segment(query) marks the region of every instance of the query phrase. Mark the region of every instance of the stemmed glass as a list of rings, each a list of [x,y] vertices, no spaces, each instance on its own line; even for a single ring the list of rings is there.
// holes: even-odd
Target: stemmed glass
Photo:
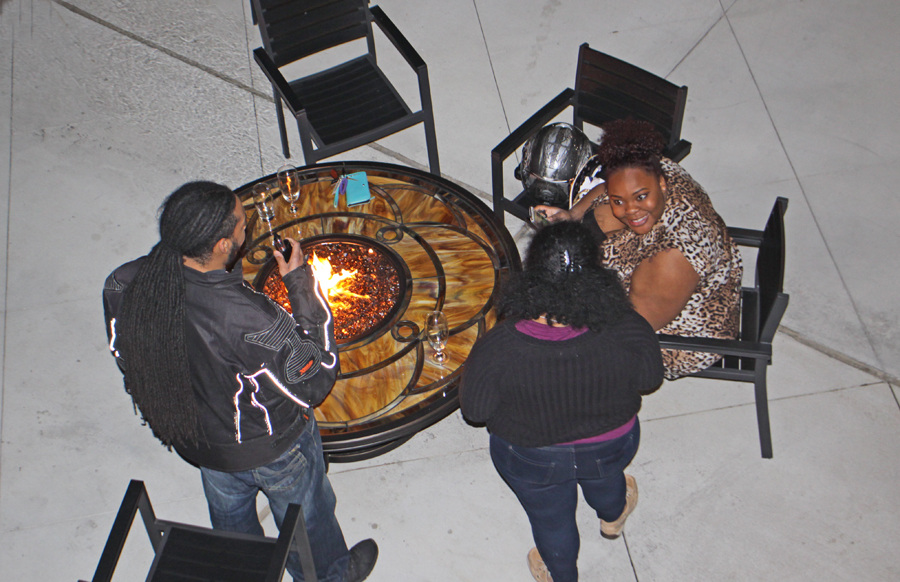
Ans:
[[[253,186],[252,191],[253,201],[260,219],[264,221],[273,239],[273,243],[278,250],[284,253],[285,249],[280,237],[273,229],[271,220],[275,217],[275,206],[272,197],[272,188],[267,182],[262,182]]]
[[[299,198],[300,186],[297,168],[290,163],[286,163],[277,170],[277,178],[281,193],[285,201],[290,204],[290,210],[292,214],[296,214],[297,210],[295,204]]]
[[[253,186],[252,190],[253,198],[253,202],[257,210],[259,217],[266,222],[271,232],[271,221],[275,215],[275,207],[271,195],[271,186],[264,181]]]
[[[444,352],[449,336],[449,328],[446,316],[440,311],[432,311],[426,317],[426,338],[434,350],[433,360],[437,363],[443,364],[450,360],[449,355]]]

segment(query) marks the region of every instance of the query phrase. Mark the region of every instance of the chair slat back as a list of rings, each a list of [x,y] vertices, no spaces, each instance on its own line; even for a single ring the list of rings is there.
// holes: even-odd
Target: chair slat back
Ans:
[[[224,582],[235,582],[264,581],[268,572],[276,539],[260,537],[258,539],[232,538],[210,534],[210,530],[189,527],[171,523],[166,533],[165,546],[155,559],[148,577],[148,582],[180,580],[214,580]]]
[[[631,117],[651,122],[667,141],[667,147],[674,145],[680,138],[681,126],[688,87],[679,87],[664,79],[624,61],[592,49],[586,43],[580,46],[576,80],[575,118],[597,125],[617,119]]]
[[[750,288],[745,287],[741,291],[741,316],[740,339],[744,341],[753,342],[759,342],[760,320],[760,295],[758,289],[754,287]]]
[[[280,67],[321,51],[358,39],[372,36],[371,23],[367,14],[368,0],[253,0],[264,47],[276,66]]]
[[[760,331],[761,341],[771,341],[787,305],[787,296],[783,292],[783,283],[785,267],[785,237],[784,216],[789,200],[778,196],[766,225],[760,245],[756,265],[756,284],[759,289],[760,299],[760,319],[762,326]]]

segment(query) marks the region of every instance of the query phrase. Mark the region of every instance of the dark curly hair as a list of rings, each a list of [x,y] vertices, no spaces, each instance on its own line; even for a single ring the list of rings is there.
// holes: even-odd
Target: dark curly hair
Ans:
[[[513,317],[519,319],[535,319],[544,315],[551,321],[576,327],[587,327],[596,333],[616,322],[632,308],[616,275],[601,266],[598,247],[590,231],[579,223],[566,221],[550,225],[537,232],[527,249],[524,271],[513,276],[507,284],[498,303],[498,311],[501,317]]]
[[[663,175],[660,158],[665,147],[665,140],[651,123],[628,118],[607,123],[602,126],[603,134],[597,152],[597,157],[602,166],[602,176],[606,179],[617,170],[625,168],[640,168],[657,178]]]

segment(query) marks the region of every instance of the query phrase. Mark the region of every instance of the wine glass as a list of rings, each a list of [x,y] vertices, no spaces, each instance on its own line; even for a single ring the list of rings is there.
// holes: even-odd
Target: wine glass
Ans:
[[[277,178],[282,196],[290,205],[291,214],[295,214],[297,211],[295,204],[299,197],[300,188],[298,172],[296,167],[290,163],[286,163],[277,170]]]
[[[264,181],[253,186],[252,191],[253,201],[258,213],[259,217],[266,222],[271,231],[271,221],[275,215],[275,210],[274,201],[271,196],[271,186]]]
[[[440,311],[432,311],[426,317],[426,338],[434,350],[433,360],[437,363],[442,364],[446,363],[449,359],[449,355],[444,352],[449,335],[449,328],[446,316]]]

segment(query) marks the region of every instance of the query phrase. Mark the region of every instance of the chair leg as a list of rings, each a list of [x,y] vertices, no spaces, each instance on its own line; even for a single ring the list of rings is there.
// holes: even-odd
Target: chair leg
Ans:
[[[773,453],[769,417],[766,379],[767,363],[765,359],[756,359],[755,390],[755,397],[761,453],[763,458],[772,459]]]
[[[144,519],[146,528],[155,552],[158,550],[159,543],[152,532],[155,524],[146,522],[148,518],[155,522],[143,482],[135,480],[131,480],[116,517],[93,577],[91,582],[107,582],[111,581],[135,517],[140,509]],[[144,506],[149,507],[149,516],[145,514],[146,510]]]
[[[423,122],[426,138],[426,143],[428,155],[430,172],[437,176],[441,176],[439,164],[433,109],[430,91],[430,84],[427,72],[427,68],[423,63],[417,70],[419,84],[421,109],[424,114]]]
[[[279,128],[282,145],[283,154],[286,159],[290,159],[290,154],[284,114],[282,105],[282,101],[273,85],[273,91],[275,106]]]
[[[302,509],[298,507],[299,514],[294,531],[293,542],[293,547],[298,553],[300,559],[304,580],[308,582],[317,582],[317,576],[312,551],[304,518],[302,513]]]
[[[278,540],[273,551],[274,559],[270,562],[265,582],[280,582],[291,552],[297,551],[303,577],[306,582],[317,582],[317,576],[308,534],[301,506],[290,503],[281,522]]]
[[[493,207],[495,215],[501,226],[505,225],[504,192],[503,188],[504,184],[503,179],[503,161],[495,151],[492,151],[491,156],[492,182],[492,187]]]
[[[319,150],[314,149],[314,145],[309,123],[305,110],[297,118],[298,131],[304,156],[304,165],[311,165],[319,162]]]
[[[424,123],[425,129],[426,143],[428,155],[430,172],[439,177],[441,176],[439,162],[438,150],[437,145],[433,114],[430,110],[426,112]]]

